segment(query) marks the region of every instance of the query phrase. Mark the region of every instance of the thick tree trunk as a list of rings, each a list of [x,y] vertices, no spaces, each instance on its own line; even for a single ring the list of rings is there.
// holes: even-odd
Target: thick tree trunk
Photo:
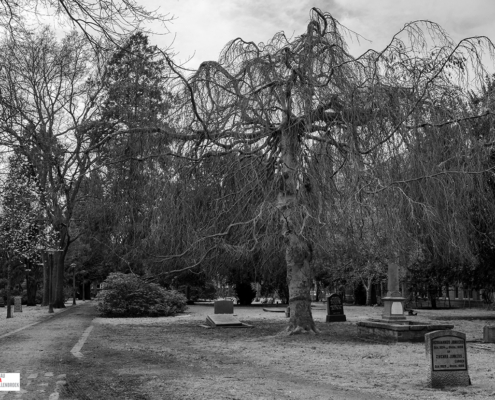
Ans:
[[[287,330],[290,334],[311,332],[316,334],[317,330],[311,312],[311,300],[310,293],[313,280],[310,264],[312,254],[311,247],[303,235],[307,216],[305,211],[298,201],[297,173],[300,169],[298,163],[300,148],[298,131],[290,126],[290,120],[283,131],[280,145],[281,149],[281,165],[280,188],[277,200],[277,207],[281,215],[280,219],[285,246],[285,253],[289,291],[290,322]]]
[[[50,301],[49,296],[49,289],[50,281],[49,270],[50,272],[49,265],[49,259],[46,253],[43,253],[42,257],[43,265],[43,289],[42,306],[48,306]]]
[[[312,316],[310,291],[312,286],[312,275],[310,265],[310,253],[307,244],[294,234],[289,234],[286,240],[286,251],[287,273],[289,285],[290,300],[289,298],[290,316],[289,326],[286,330],[292,334],[311,332],[315,333],[317,330]]]
[[[27,292],[27,306],[35,306],[36,304],[37,283],[36,282],[33,277],[32,281],[31,279],[30,279],[26,286]]]
[[[7,286],[6,290],[7,310],[7,314],[6,318],[12,318],[11,296],[11,266],[9,261],[7,261]]]
[[[436,309],[437,307],[436,299],[437,297],[437,287],[433,286],[429,288],[429,295],[432,309]]]
[[[363,285],[365,287],[366,293],[366,306],[371,306],[372,300],[371,302],[372,287],[372,283],[373,277],[368,276],[367,279],[367,286],[365,283],[364,279],[362,279]]]
[[[65,252],[56,252],[53,257],[54,263],[54,279],[55,287],[53,307],[56,308],[65,308],[64,281],[64,268]]]

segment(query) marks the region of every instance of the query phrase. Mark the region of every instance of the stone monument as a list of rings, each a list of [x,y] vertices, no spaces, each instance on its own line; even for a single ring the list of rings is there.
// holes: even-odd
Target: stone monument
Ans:
[[[399,342],[421,342],[425,341],[425,335],[429,332],[450,330],[454,328],[454,325],[446,324],[434,324],[424,321],[408,321],[404,315],[404,309],[403,304],[405,299],[401,294],[399,287],[399,273],[397,264],[391,263],[388,268],[388,287],[387,296],[382,298],[384,305],[384,310],[382,314],[382,319],[371,319],[367,321],[357,321],[358,335],[364,337],[370,337],[376,340]]]
[[[384,310],[382,314],[382,319],[388,321],[404,321],[407,319],[404,315],[404,309],[403,305],[405,300],[400,291],[399,284],[399,269],[397,263],[389,263],[388,268],[387,296],[382,298],[384,306]]]
[[[4,296],[0,296],[0,307],[5,307],[5,303],[3,297]]]
[[[346,321],[346,317],[343,310],[343,306],[341,297],[338,294],[334,293],[327,297],[327,311],[326,322],[342,322]]]
[[[425,334],[425,348],[427,361],[429,365],[427,379],[428,386],[435,388],[441,388],[453,386],[467,386],[471,384],[470,378],[468,372],[468,367],[466,347],[466,336],[464,333],[450,330],[441,330],[432,332]]]
[[[18,296],[14,297],[14,312],[22,312],[22,297]]]
[[[232,300],[218,300],[214,302],[214,314],[232,314],[234,313],[234,309],[233,302]]]

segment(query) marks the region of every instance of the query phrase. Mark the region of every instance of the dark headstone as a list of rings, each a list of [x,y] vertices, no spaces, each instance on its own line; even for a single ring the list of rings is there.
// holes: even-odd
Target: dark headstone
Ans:
[[[230,300],[218,300],[214,302],[214,314],[233,314],[234,310],[233,302]]]
[[[435,388],[441,388],[453,386],[467,386],[471,384],[468,372],[468,366],[466,346],[466,336],[464,333],[450,330],[429,332],[425,336],[425,346],[429,369],[427,378],[428,386]]]
[[[3,297],[4,296],[0,296],[0,307],[5,307],[5,303]]]
[[[14,297],[14,312],[22,312],[22,297],[18,296]]]
[[[486,343],[495,343],[495,326],[490,326],[486,325],[488,326],[484,326],[483,333],[483,341]]]
[[[342,322],[346,321],[346,317],[344,314],[343,306],[341,297],[338,294],[334,293],[327,297],[327,313],[326,322]]]

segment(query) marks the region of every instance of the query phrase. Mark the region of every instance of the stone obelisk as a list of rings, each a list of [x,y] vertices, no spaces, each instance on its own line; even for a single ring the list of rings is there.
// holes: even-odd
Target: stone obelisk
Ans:
[[[388,266],[388,273],[387,296],[382,298],[384,305],[384,310],[381,318],[386,321],[397,321],[406,320],[404,313],[404,303],[405,299],[400,292],[399,281],[399,269],[398,264],[394,262],[390,262]]]

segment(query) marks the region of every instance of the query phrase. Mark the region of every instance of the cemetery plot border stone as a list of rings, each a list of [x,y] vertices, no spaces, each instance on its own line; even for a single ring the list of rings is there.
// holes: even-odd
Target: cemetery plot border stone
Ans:
[[[358,336],[365,338],[371,338],[375,340],[380,340],[386,342],[425,342],[425,335],[429,332],[441,330],[449,330],[454,328],[454,325],[444,324],[431,324],[427,322],[415,321],[395,321],[394,323],[371,319],[368,321],[361,321],[357,322],[358,332]]]
[[[14,297],[14,312],[22,312],[22,297],[18,296]]]
[[[326,322],[346,322],[346,317],[343,310],[343,306],[341,298],[338,294],[334,293],[327,297],[327,311]]]
[[[286,309],[284,308],[263,308],[263,311],[268,312],[285,313],[286,311]]]
[[[427,383],[429,387],[440,388],[455,386],[467,386],[472,384],[468,372],[468,366],[466,346],[466,335],[461,332],[450,330],[441,330],[428,333],[425,336],[425,344],[426,356],[429,366],[427,378]]]
[[[219,314],[215,315],[211,315],[206,318],[206,325],[200,325],[201,327],[208,328],[252,328],[253,326],[242,322],[238,320],[238,319],[231,315],[226,315]]]
[[[233,301],[231,300],[218,300],[214,302],[214,314],[233,314],[234,312],[234,308]]]

